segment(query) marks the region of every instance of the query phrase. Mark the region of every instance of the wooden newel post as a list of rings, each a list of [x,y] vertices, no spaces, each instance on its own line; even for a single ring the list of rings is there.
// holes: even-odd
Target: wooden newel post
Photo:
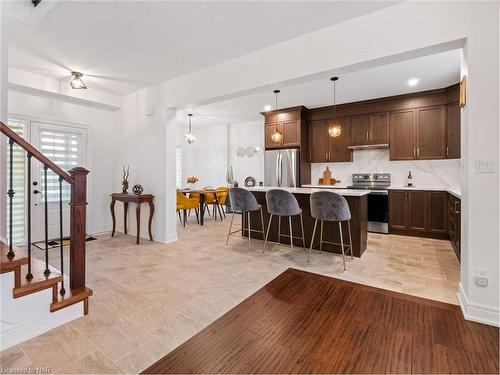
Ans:
[[[86,195],[87,175],[89,171],[81,167],[76,167],[69,171],[75,183],[71,185],[70,218],[70,285],[71,289],[81,288],[85,287],[86,268],[86,206],[87,204]]]

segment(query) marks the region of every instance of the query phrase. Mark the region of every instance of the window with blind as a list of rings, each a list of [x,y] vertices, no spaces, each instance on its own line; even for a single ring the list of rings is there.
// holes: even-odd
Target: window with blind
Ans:
[[[81,135],[75,133],[58,131],[41,129],[39,135],[39,141],[40,151],[59,167],[66,171],[78,166],[79,158],[81,150]],[[59,202],[59,177],[49,169],[47,172],[47,194],[48,202]],[[70,186],[66,183],[62,183],[62,195],[64,201],[70,201]],[[43,166],[40,166],[40,173],[41,191],[45,191]],[[41,201],[44,202],[45,200],[44,194],[41,194]]]
[[[179,145],[176,148],[176,187],[180,189],[181,188],[183,187],[182,172],[182,149]]]
[[[13,199],[13,214],[12,223],[13,227],[12,236],[14,244],[21,244],[25,242],[25,229],[26,195],[26,152],[14,143],[13,150],[13,189],[15,192]],[[6,125],[22,137],[26,139],[27,126],[27,122],[19,119],[9,119]],[[10,157],[9,146],[7,146],[7,191],[10,186],[10,175],[9,171],[10,161]],[[7,198],[7,238],[10,238],[9,205],[9,201]]]

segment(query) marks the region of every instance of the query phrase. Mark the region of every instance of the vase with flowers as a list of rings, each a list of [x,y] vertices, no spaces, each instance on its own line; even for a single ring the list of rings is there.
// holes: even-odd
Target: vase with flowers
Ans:
[[[195,184],[200,180],[195,176],[191,176],[187,177],[187,182],[190,186],[190,189],[194,189],[195,188]]]

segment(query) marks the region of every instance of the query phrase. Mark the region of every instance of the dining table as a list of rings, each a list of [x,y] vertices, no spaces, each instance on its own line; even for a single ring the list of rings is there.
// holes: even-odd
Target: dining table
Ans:
[[[206,199],[206,196],[213,195],[214,198],[217,205],[218,205],[217,200],[217,190],[215,189],[178,189],[179,192],[185,195],[192,193],[198,193],[199,195],[199,202],[200,212],[199,217],[200,225],[204,225],[204,207]],[[216,213],[217,215],[215,208],[214,209],[214,214],[216,220]]]

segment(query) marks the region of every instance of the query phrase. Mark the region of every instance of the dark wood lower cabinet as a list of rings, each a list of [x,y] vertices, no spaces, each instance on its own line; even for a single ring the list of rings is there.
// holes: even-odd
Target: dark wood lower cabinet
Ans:
[[[408,212],[406,229],[413,231],[424,232],[428,231],[429,215],[429,211],[428,207],[429,203],[429,195],[427,191],[407,191],[407,214]]]
[[[460,208],[460,199],[444,191],[404,190],[389,190],[389,233],[394,234],[443,239],[449,239],[460,262],[460,217],[461,213]]]
[[[437,233],[446,234],[448,226],[447,219],[447,199],[448,193],[441,191],[430,191],[428,196],[429,204],[428,206],[430,211],[428,228],[431,233]]]
[[[389,227],[390,233],[395,234],[444,239],[448,239],[447,222],[447,193],[443,191],[403,190],[389,190]]]
[[[461,257],[461,200],[458,198],[448,193],[448,208],[449,212],[448,217],[448,224],[450,241],[459,261],[460,261]]]

